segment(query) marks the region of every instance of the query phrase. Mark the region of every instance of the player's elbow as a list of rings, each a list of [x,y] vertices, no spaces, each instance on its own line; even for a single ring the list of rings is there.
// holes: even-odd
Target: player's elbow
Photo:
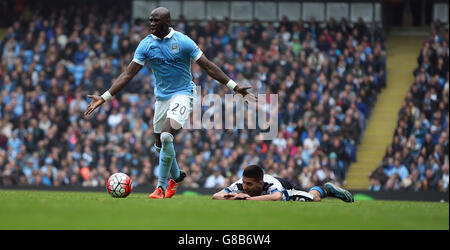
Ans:
[[[216,200],[223,199],[224,196],[222,192],[219,192],[215,193],[212,197],[212,199]]]
[[[279,192],[277,192],[271,195],[271,200],[274,201],[278,201],[282,200],[282,194]]]

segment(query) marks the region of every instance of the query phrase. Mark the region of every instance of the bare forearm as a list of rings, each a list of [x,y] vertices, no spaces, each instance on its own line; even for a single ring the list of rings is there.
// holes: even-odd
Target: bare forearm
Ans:
[[[114,81],[109,90],[108,90],[112,96],[113,96],[122,90],[134,77],[140,70],[142,67],[141,65],[134,63],[136,62],[131,62],[125,71],[120,74],[118,78]]]
[[[250,197],[245,200],[251,200],[268,201],[277,201],[281,200],[282,197],[280,193],[279,195],[278,193],[276,194],[266,195],[256,196]]]
[[[252,87],[248,87],[240,88],[236,82],[235,82],[231,79],[214,63],[210,61],[203,55],[196,61],[207,73],[207,74],[236,93],[240,94],[244,97],[249,98],[246,100],[250,100],[257,101],[257,97],[253,94],[247,91]]]
[[[212,64],[208,64],[208,67],[205,68],[205,70],[209,76],[210,76],[219,82],[225,85],[227,84],[230,79],[216,64],[210,63]]]
[[[214,194],[212,197],[212,199],[219,200],[223,200],[227,199],[225,197],[225,195],[228,193],[226,192],[222,190],[222,191],[219,192]]]
[[[124,72],[119,75],[119,76],[113,83],[108,91],[114,96],[115,95],[121,90],[131,81],[132,77],[131,77],[125,72]]]
[[[212,199],[219,200],[224,200],[227,199],[223,196],[225,195],[214,194],[212,198]]]
[[[198,61],[197,59],[197,63],[205,70],[207,74],[216,80],[225,85],[229,82],[230,78],[214,63],[210,61],[203,55],[202,55]]]

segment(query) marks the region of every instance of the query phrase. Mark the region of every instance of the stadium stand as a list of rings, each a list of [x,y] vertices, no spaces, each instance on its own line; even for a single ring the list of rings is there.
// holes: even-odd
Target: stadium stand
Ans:
[[[394,133],[392,143],[387,148],[382,162],[369,178],[371,183],[369,190],[377,191],[384,190],[411,190],[415,191],[426,190],[448,191],[448,183],[449,179],[448,170],[448,143],[449,133],[448,126],[449,118],[448,114],[449,90],[449,70],[448,27],[446,28],[437,20],[434,24],[431,32],[424,43],[417,59],[418,67],[413,72],[415,79],[410,88],[401,108],[398,113],[397,127]]]
[[[101,3],[66,6],[46,6],[45,10],[25,10],[10,27],[0,46],[0,175],[0,185],[35,186],[79,185],[88,187],[103,186],[111,173],[121,171],[127,173],[134,181],[134,186],[153,185],[158,166],[158,154],[153,147],[154,143],[152,123],[154,104],[153,88],[154,78],[152,72],[144,68],[122,92],[89,120],[83,119],[82,114],[88,104],[87,94],[102,94],[131,60],[137,44],[148,33],[145,21],[130,22],[130,11],[124,0],[104,7]],[[356,159],[356,152],[360,139],[379,93],[386,84],[384,39],[381,29],[375,23],[366,25],[361,18],[355,23],[333,19],[319,25],[312,20],[288,20],[264,25],[256,19],[250,23],[234,24],[228,20],[220,21],[212,19],[203,24],[197,21],[187,22],[181,18],[173,23],[174,28],[189,35],[209,58],[217,64],[233,79],[262,93],[278,93],[280,130],[276,139],[271,141],[255,141],[258,130],[184,130],[175,137],[178,164],[189,173],[182,185],[186,187],[223,187],[241,177],[243,167],[253,163],[261,164],[267,173],[290,179],[294,183],[307,188],[329,181],[344,184],[346,171]],[[216,93],[223,97],[228,90],[214,81],[193,62],[192,67],[194,82],[203,89],[201,95]],[[430,99],[443,94],[441,79],[433,77],[432,83],[440,87],[429,93]],[[435,120],[429,119],[431,140],[436,140],[442,128],[431,130]],[[448,110],[441,110],[439,118],[448,122]],[[442,64],[437,63],[436,70],[441,74]],[[442,108],[440,103],[432,106],[433,110]],[[418,81],[424,75],[419,68]],[[428,66],[428,56],[421,59]],[[410,133],[401,131],[399,136],[406,136]],[[447,70],[447,94],[448,98],[448,74]]]

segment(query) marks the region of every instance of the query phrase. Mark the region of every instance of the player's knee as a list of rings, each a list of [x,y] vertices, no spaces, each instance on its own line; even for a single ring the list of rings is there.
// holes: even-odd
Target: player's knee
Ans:
[[[167,142],[173,142],[174,138],[172,134],[168,132],[162,132],[160,138],[160,139],[162,143]]]
[[[170,146],[170,143],[172,143],[174,138],[172,134],[167,132],[163,132],[162,134],[161,132],[161,140],[162,144],[161,153],[162,153],[160,157],[162,157],[164,161],[166,159],[168,160],[174,157],[175,156],[175,152],[174,151],[173,146]]]
[[[167,131],[165,132],[172,131],[177,131],[181,129],[183,125],[176,120],[168,117],[164,122],[163,126],[162,131]]]

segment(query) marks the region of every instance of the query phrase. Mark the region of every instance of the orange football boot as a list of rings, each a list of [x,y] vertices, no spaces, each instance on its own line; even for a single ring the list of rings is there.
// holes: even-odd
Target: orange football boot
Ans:
[[[153,193],[149,195],[149,198],[152,199],[162,199],[166,196],[165,195],[164,191],[161,186],[157,187]]]
[[[173,197],[176,193],[177,188],[178,184],[174,179],[170,179],[168,184],[167,189],[165,194],[165,198],[169,198]]]
[[[183,181],[186,176],[186,173],[182,171],[180,171],[180,176],[176,179],[170,179],[167,186],[165,194],[165,198],[170,198],[174,196],[176,194],[178,183]]]

